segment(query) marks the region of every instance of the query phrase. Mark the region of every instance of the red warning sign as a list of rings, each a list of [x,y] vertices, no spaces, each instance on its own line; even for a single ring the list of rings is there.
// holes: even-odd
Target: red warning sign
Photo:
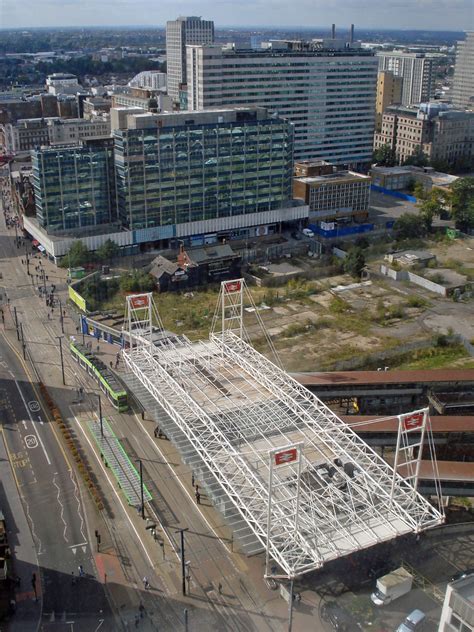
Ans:
[[[143,295],[141,296],[133,296],[130,298],[130,302],[133,309],[137,309],[144,308],[148,307],[149,303],[149,299],[148,295]]]
[[[418,413],[414,413],[410,415],[405,416],[402,418],[403,424],[405,430],[411,430],[422,427],[423,423],[424,415],[423,411]]]
[[[225,291],[229,293],[239,292],[241,289],[241,281],[233,281],[225,283]]]
[[[280,451],[274,454],[275,465],[279,465],[286,464],[293,462],[297,460],[297,448],[291,448],[289,449]]]

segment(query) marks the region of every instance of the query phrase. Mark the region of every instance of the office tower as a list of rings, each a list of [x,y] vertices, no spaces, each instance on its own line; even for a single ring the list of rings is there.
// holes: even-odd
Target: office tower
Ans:
[[[474,32],[468,32],[464,41],[459,41],[457,44],[456,58],[453,83],[452,101],[455,106],[464,109],[474,109]]]
[[[410,53],[395,51],[388,52],[377,52],[377,56],[379,61],[379,71],[390,71],[396,76],[403,78],[402,94],[401,103],[404,105],[416,105],[429,100],[433,92],[434,84],[433,58],[427,56],[423,53]]]
[[[36,217],[40,226],[50,234],[68,230],[82,229],[116,221],[116,204],[113,162],[113,151],[111,141],[80,146],[63,146],[59,148],[42,148],[32,152],[33,185],[35,193]]]
[[[293,136],[292,125],[279,117],[270,117],[264,108],[238,108],[192,112],[132,115],[128,117],[128,129],[116,131],[114,135],[116,174],[119,214],[122,225],[138,234],[142,228],[162,239],[210,233],[234,236],[243,228],[274,225],[286,220],[307,218],[307,206],[292,204]],[[156,226],[159,230],[151,231]]]
[[[179,88],[181,84],[186,84],[187,80],[186,75],[186,45],[191,44],[212,44],[214,41],[214,22],[203,20],[199,17],[192,17],[180,17],[173,21],[168,21],[166,27],[167,82],[168,89],[168,93],[175,102],[179,102]]]
[[[254,105],[265,107],[293,123],[295,132],[295,159],[321,159],[350,166],[369,163],[372,157],[377,73],[377,61],[372,52],[349,47],[338,40],[325,40],[321,42],[295,42],[277,41],[269,42],[260,50],[241,50],[229,47],[209,46],[187,46],[188,90],[188,106],[190,110],[199,110],[210,107]]]
[[[376,104],[376,131],[380,131],[381,127],[383,113],[388,106],[401,103],[402,93],[403,78],[396,76],[390,71],[382,71],[378,73]]]

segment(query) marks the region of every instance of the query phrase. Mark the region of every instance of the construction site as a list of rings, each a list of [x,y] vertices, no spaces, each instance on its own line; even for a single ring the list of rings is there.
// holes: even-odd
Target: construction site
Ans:
[[[386,461],[320,400],[279,366],[277,355],[272,362],[248,344],[243,309],[252,300],[243,279],[223,282],[209,339],[196,342],[165,332],[150,293],[127,296],[127,343],[122,353],[126,369],[125,380],[143,407],[152,412],[157,422],[177,446],[183,459],[197,471],[215,505],[232,527],[244,550],[250,554],[266,552],[265,578],[292,580],[321,567],[328,562],[408,533],[417,533],[440,524],[444,521],[439,485],[436,486],[436,505],[432,504],[417,491],[423,445],[429,446],[434,480],[438,480],[432,433],[427,408],[398,416],[397,441],[391,464]]]

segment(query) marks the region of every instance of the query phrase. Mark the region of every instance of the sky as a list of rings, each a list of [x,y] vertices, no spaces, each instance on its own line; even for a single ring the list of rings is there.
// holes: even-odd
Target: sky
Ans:
[[[0,0],[0,28],[72,26],[128,26],[141,25],[160,26],[180,15],[195,15],[214,20],[216,26],[325,26],[335,23],[343,28],[352,23],[362,28],[418,29],[429,30],[474,30],[474,0],[298,0],[294,3],[289,0]]]

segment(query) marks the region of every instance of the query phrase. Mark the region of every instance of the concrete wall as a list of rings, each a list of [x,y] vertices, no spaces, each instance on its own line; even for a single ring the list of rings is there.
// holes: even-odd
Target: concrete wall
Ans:
[[[430,291],[445,297],[448,295],[448,289],[442,285],[439,284],[406,270],[395,270],[384,265],[381,265],[380,271],[384,275],[397,281],[409,281]]]

